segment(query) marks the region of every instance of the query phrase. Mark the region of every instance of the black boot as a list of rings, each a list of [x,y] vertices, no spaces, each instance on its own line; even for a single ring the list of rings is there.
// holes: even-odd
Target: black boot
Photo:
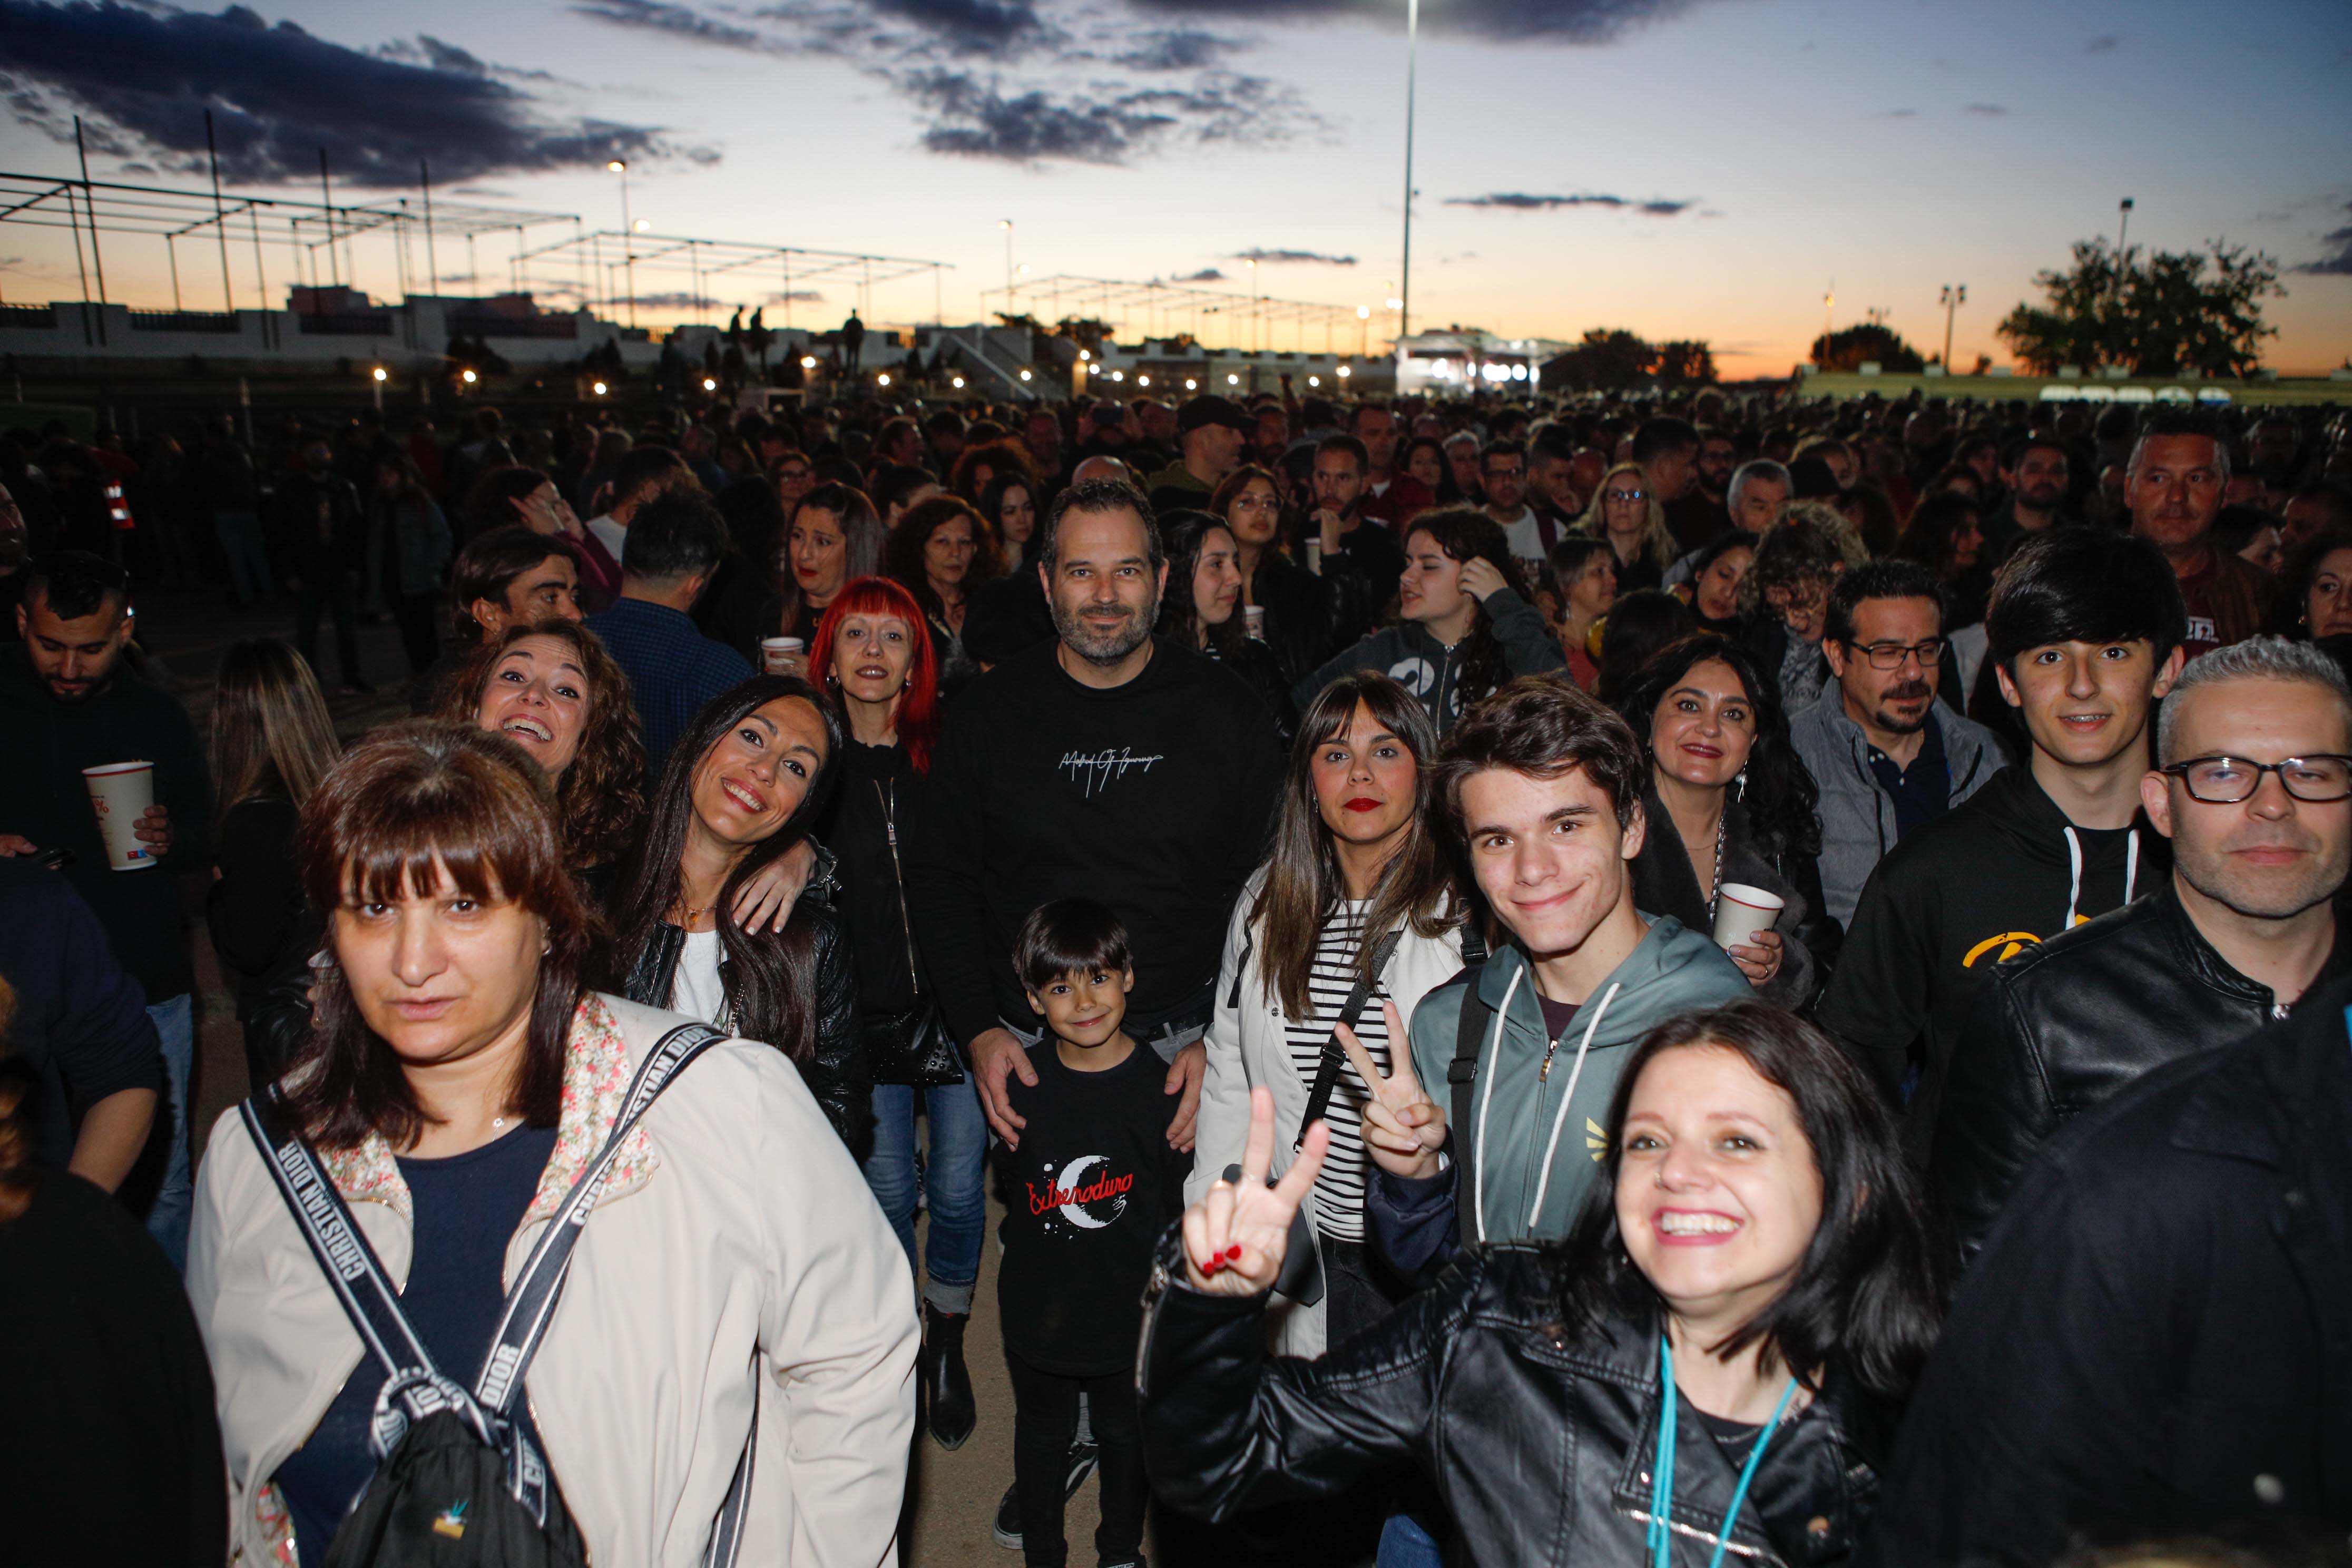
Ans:
[[[970,1314],[947,1314],[927,1304],[924,1310],[926,1334],[919,1363],[919,1377],[930,1435],[944,1449],[957,1449],[972,1435],[977,1416],[973,1390],[963,1356],[963,1338]]]

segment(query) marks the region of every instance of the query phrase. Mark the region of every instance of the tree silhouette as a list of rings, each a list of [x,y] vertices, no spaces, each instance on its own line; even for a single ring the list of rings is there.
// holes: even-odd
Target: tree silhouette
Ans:
[[[1925,369],[1926,360],[1895,331],[1874,321],[1848,327],[1815,339],[1808,353],[1814,365],[1824,371],[1851,373],[1865,363],[1875,363],[1891,373],[1916,373]]]
[[[2154,376],[2192,372],[2209,375],[2244,376],[2259,368],[2262,340],[2277,333],[2263,321],[2263,300],[2282,294],[2275,260],[2266,255],[2215,239],[2205,252],[2119,252],[2102,238],[2074,243],[2070,268],[2037,274],[2042,304],[2020,303],[1994,330],[2030,371],[2049,375],[2068,365],[2088,372],[2117,366],[2133,374]]]

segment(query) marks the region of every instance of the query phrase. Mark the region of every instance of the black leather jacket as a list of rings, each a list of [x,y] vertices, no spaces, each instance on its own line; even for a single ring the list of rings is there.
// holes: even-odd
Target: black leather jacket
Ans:
[[[871,1082],[859,1038],[858,1007],[851,950],[842,918],[831,906],[804,896],[793,910],[793,921],[808,921],[814,938],[817,978],[815,1049],[811,1058],[797,1065],[809,1089],[853,1156],[862,1163],[873,1147]],[[627,978],[625,994],[631,1002],[667,1009],[686,932],[664,922],[635,958]]]
[[[1547,1249],[1518,1245],[1478,1249],[1375,1328],[1313,1363],[1265,1356],[1264,1298],[1208,1297],[1181,1285],[1171,1232],[1148,1289],[1139,1379],[1146,1461],[1160,1498],[1212,1520],[1278,1499],[1331,1496],[1381,1467],[1407,1460],[1432,1477],[1462,1538],[1453,1562],[1493,1565],[1643,1563],[1661,1405],[1656,1329],[1626,1323],[1601,1331],[1570,1331],[1559,1323],[1555,1267]],[[1774,1433],[1732,1531],[1730,1561],[1748,1565],[1836,1563],[1846,1559],[1875,1501],[1878,1451],[1889,1434],[1885,1417],[1834,1373],[1821,1397]],[[1685,1400],[1680,1406],[1675,1446],[1675,1563],[1706,1563],[1738,1483],[1738,1470]]]
[[[2240,973],[2198,932],[2168,881],[2163,889],[2047,941],[1994,969],[1957,1041],[1933,1131],[1927,1176],[1930,1200],[1941,1210],[1966,1258],[1975,1255],[2032,1158],[2063,1125],[2158,1067],[2242,1038],[2290,1012],[2267,987]],[[2312,992],[2343,970],[2345,951],[2340,941]]]

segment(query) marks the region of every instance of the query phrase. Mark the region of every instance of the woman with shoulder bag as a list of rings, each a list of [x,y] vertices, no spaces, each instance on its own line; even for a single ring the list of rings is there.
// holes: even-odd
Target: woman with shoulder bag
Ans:
[[[1275,1350],[1313,1357],[1384,1317],[1396,1292],[1369,1273],[1363,1249],[1364,1154],[1358,1126],[1368,1092],[1357,1070],[1334,1055],[1336,1075],[1325,1072],[1326,1051],[1353,1002],[1353,1032],[1383,1072],[1390,1070],[1392,1016],[1409,1017],[1424,994],[1462,970],[1463,910],[1429,817],[1437,737],[1427,710],[1396,680],[1372,670],[1342,674],[1308,704],[1276,814],[1273,850],[1238,899],[1226,940],[1207,1048],[1194,1167],[1186,1195],[1195,1201],[1244,1154],[1254,1087],[1273,1090],[1277,1138],[1275,1174],[1287,1167],[1321,1076],[1331,1078],[1322,1118],[1332,1127],[1333,1147],[1304,1209],[1320,1259],[1323,1291],[1311,1304],[1292,1296],[1275,1302],[1268,1327]]]
[[[327,914],[333,963],[320,973],[319,1021],[274,1095],[216,1125],[199,1179],[187,1284],[216,1383],[235,1551],[248,1563],[383,1564],[419,1561],[637,1564],[878,1563],[890,1552],[908,1453],[916,1330],[902,1258],[814,1099],[777,1052],[590,989],[583,981],[597,927],[565,859],[541,773],[510,741],[478,730],[420,722],[378,732],[338,763],[304,805],[300,843],[305,890]],[[467,1458],[504,1483],[458,1490],[407,1486],[426,1463]],[[415,1349],[380,1331],[386,1311],[404,1321]],[[753,1485],[734,1485],[757,1431]]]
[[[845,710],[849,731],[840,789],[819,830],[837,860],[840,906],[857,948],[863,1045],[873,1079],[874,1142],[864,1166],[867,1181],[922,1282],[925,1345],[919,1370],[925,1423],[942,1447],[956,1449],[971,1435],[978,1415],[962,1350],[984,1240],[987,1130],[975,1089],[928,989],[907,910],[903,869],[908,831],[920,816],[938,721],[939,660],[924,614],[912,595],[887,577],[869,576],[846,584],[818,628],[812,658]],[[918,1258],[914,1230],[919,1184],[930,1216],[923,1256]],[[919,1111],[929,1120],[928,1162],[917,1161],[915,1120]]]

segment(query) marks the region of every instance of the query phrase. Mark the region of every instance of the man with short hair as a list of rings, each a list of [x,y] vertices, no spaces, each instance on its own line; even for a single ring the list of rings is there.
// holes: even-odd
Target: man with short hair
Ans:
[[[2189,628],[2184,645],[2190,660],[2217,647],[2236,643],[2254,635],[2267,612],[2273,585],[2268,573],[2212,544],[2209,536],[2229,479],[2231,453],[2208,419],[2200,414],[2166,411],[2150,417],[2134,448],[2125,478],[2125,500],[2132,517],[2132,531],[2156,544],[2174,568],[2187,611]]]
[[[1643,468],[1645,490],[1665,511],[1670,531],[1685,550],[1697,548],[1708,541],[1702,537],[1712,508],[1703,506],[1695,512],[1688,500],[1696,485],[1700,439],[1697,430],[1688,421],[1669,416],[1653,416],[1635,428],[1630,451],[1631,459]]]
[[[2047,941],[1997,968],[1979,993],[1954,1049],[1927,1165],[1927,1189],[1966,1257],[1983,1244],[2029,1162],[2068,1122],[2165,1064],[2241,1039],[2351,967],[2338,947],[2334,900],[2352,863],[2352,693],[2336,664],[2309,646],[2265,637],[2207,653],[2182,668],[2158,719],[2156,768],[2140,777],[2140,800],[2154,828],[2172,841],[2172,874],[2159,894]]]
[[[1333,640],[1345,646],[1371,628],[1395,594],[1407,561],[1402,539],[1387,528],[1371,522],[1364,514],[1367,453],[1362,444],[1351,436],[1333,434],[1318,442],[1312,456],[1311,482],[1315,504],[1307,522],[1314,528],[1322,560],[1321,571],[1330,588]]]
[[[1396,465],[1401,431],[1394,414],[1384,405],[1369,402],[1358,405],[1349,416],[1349,432],[1366,452],[1367,467],[1361,514],[1392,531],[1421,511],[1435,505],[1435,497],[1425,486]]]
[[[2283,513],[2282,542],[2290,552],[2327,529],[2352,529],[2352,490],[2328,481],[2315,481],[2297,489],[2288,500]]]
[[[1829,913],[1843,925],[1850,925],[1864,886],[1881,858],[1906,836],[1974,795],[2007,760],[1991,732],[1936,700],[1945,647],[1940,592],[1927,568],[1901,560],[1856,566],[1839,577],[1828,598],[1822,643],[1833,681],[1815,702],[1790,720],[1791,742],[1820,789],[1821,877]]]
[[[1787,468],[1769,459],[1758,458],[1738,467],[1729,479],[1725,494],[1727,520],[1731,529],[1759,539],[1780,522],[1790,499],[1791,480]],[[1662,585],[1670,588],[1692,581],[1705,544],[1681,556],[1664,575]]]
[[[1547,553],[1576,526],[1589,499],[1578,489],[1574,478],[1576,449],[1572,432],[1559,423],[1548,421],[1535,426],[1526,447],[1526,489],[1528,503],[1536,520],[1538,537]]]
[[[641,443],[629,448],[614,464],[610,503],[605,512],[586,521],[585,526],[616,562],[624,562],[627,534],[640,508],[674,487],[692,481],[692,475],[674,450],[665,447]]]
[[[1479,506],[1484,504],[1485,493],[1480,470],[1482,449],[1478,437],[1470,430],[1458,430],[1444,439],[1443,451],[1451,475],[1465,504]]]
[[[2030,434],[2013,449],[2000,474],[2010,494],[1999,508],[1982,514],[1983,559],[1999,565],[2021,538],[2040,533],[2070,520],[2063,514],[2070,480],[2070,453],[2067,444],[2053,436]]]
[[[943,479],[950,475],[966,446],[966,426],[962,416],[951,409],[942,409],[933,414],[926,422],[925,428],[929,448],[928,460],[934,473]]]
[[[1479,471],[1486,515],[1504,531],[1513,559],[1540,566],[1544,558],[1541,531],[1533,510],[1525,502],[1527,462],[1526,447],[1515,441],[1498,440],[1490,443],[1480,454]]]
[[[725,521],[698,489],[664,492],[635,508],[626,540],[620,597],[611,607],[585,621],[627,675],[642,727],[649,784],[658,781],[669,752],[703,703],[755,673],[741,653],[703,636],[688,614],[730,546]]]
[[[1252,422],[1240,407],[1224,397],[1202,394],[1186,400],[1177,416],[1177,438],[1182,453],[1181,459],[1153,475],[1150,482],[1150,505],[1156,510],[1185,508],[1204,510],[1218,483],[1240,463]]]
[[[189,716],[175,698],[139,679],[123,660],[136,624],[127,575],[112,563],[81,552],[56,552],[35,558],[16,623],[21,644],[16,655],[0,661],[0,854],[63,853],[61,871],[98,919],[118,963],[137,982],[162,1048],[167,1106],[157,1110],[154,1132],[127,1193],[175,1266],[184,1263],[192,1207],[188,1132],[194,1049],[194,970],[182,912],[179,876],[202,871],[209,860],[214,797],[205,752]],[[148,860],[117,871],[101,834],[83,769],[134,761],[152,762],[154,804],[134,830]]]
[[[1623,720],[1560,674],[1520,678],[1465,715],[1447,735],[1437,763],[1437,797],[1448,835],[1461,849],[1507,939],[1478,965],[1423,998],[1410,1025],[1414,1074],[1434,1094],[1452,1092],[1443,1155],[1431,1150],[1415,1176],[1369,1165],[1366,1209],[1371,1245],[1404,1279],[1422,1279],[1466,1246],[1563,1237],[1593,1183],[1600,1138],[1622,1067],[1645,1033],[1670,1016],[1752,995],[1748,981],[1707,935],[1636,909],[1633,865],[1649,832],[1673,832],[1671,822],[1648,822],[1641,804],[1650,759]]]
[[[1908,1145],[1916,1162],[1925,1163],[1948,1068],[1970,1006],[1995,965],[2158,887],[2170,868],[2169,843],[2143,820],[2139,784],[2150,763],[2150,718],[2180,670],[2184,616],[2169,568],[2147,543],[2104,530],[2072,528],[2025,539],[2006,568],[1987,614],[1988,649],[2003,699],[2018,711],[2032,745],[2024,766],[2000,770],[1970,799],[1906,837],[1880,861],[1865,884],[1817,1017],[1872,1068],[1893,1102],[1908,1098]]]
[[[579,552],[571,540],[540,533],[518,522],[491,529],[470,539],[453,562],[449,594],[451,637],[437,660],[410,684],[410,712],[416,717],[437,711],[446,683],[486,640],[496,640],[509,627],[551,618],[581,622]]]

